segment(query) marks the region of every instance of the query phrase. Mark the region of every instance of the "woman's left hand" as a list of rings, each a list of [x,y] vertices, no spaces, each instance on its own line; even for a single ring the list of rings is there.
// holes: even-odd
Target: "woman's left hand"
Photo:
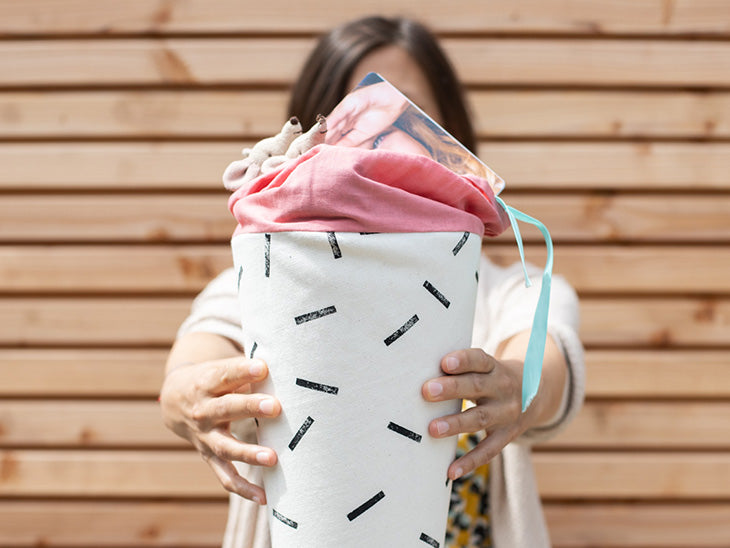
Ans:
[[[473,348],[450,353],[441,360],[441,369],[448,375],[427,381],[421,389],[425,400],[434,402],[465,398],[474,402],[475,406],[456,414],[434,419],[429,425],[429,432],[433,437],[440,438],[466,433],[485,431],[487,436],[471,451],[451,464],[447,473],[451,479],[455,479],[474,470],[492,459],[510,442],[528,429],[529,413],[521,412],[522,361],[516,360],[499,360],[477,348]]]

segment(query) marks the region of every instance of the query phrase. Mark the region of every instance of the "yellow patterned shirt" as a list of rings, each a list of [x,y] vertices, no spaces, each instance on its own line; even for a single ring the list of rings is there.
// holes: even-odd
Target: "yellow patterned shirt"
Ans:
[[[453,482],[449,510],[445,548],[486,548],[492,546],[489,512],[489,463],[478,468],[473,472],[462,477]],[[457,458],[474,448],[484,436],[479,434],[461,434],[458,441],[457,452]]]

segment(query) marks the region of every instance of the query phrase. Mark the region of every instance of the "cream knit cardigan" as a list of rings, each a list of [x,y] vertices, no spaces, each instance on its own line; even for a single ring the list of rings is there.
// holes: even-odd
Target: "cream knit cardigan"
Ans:
[[[548,331],[564,353],[569,368],[560,411],[548,425],[527,432],[506,447],[490,464],[490,517],[493,546],[497,548],[550,548],[550,543],[530,456],[530,445],[554,436],[576,415],[584,400],[585,370],[583,350],[578,334],[579,317],[576,293],[563,278],[555,275],[552,285]],[[480,266],[478,292],[472,346],[479,347],[492,354],[503,340],[530,328],[540,288],[540,272],[532,266],[529,271],[534,284],[530,289],[525,288],[520,264],[505,268],[497,267],[483,255]],[[194,301],[191,313],[179,330],[178,336],[191,332],[209,332],[227,337],[242,345],[241,330],[233,269],[228,269],[211,282]],[[228,520],[222,548],[270,548],[266,507],[261,507],[236,495],[231,495]],[[242,463],[236,463],[241,475],[254,483],[261,484],[260,468]],[[251,420],[238,423],[236,434],[242,439],[256,439]]]

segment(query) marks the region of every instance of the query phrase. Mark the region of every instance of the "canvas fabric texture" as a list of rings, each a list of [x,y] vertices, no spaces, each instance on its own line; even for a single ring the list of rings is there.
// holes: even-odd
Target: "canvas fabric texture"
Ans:
[[[275,395],[282,403],[282,415],[274,419],[259,419],[258,442],[277,451],[279,465],[263,471],[273,547],[321,548],[426,545],[443,547],[451,483],[445,474],[456,450],[456,437],[437,439],[428,435],[427,425],[434,418],[458,412],[461,402],[428,403],[422,398],[421,387],[427,380],[440,375],[440,360],[446,353],[469,346],[475,306],[481,238],[468,232],[370,233],[334,232],[239,233],[232,241],[244,337],[250,356],[260,357],[270,364],[270,377],[254,390]]]

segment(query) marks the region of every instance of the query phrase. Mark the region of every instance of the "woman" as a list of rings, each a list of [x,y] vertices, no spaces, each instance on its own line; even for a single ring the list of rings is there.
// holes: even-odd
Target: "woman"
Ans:
[[[539,393],[525,412],[521,412],[522,367],[539,286],[526,291],[519,266],[500,268],[482,257],[472,348],[450,353],[440,362],[444,375],[424,384],[422,392],[426,401],[469,400],[475,405],[459,414],[436,419],[428,425],[430,436],[439,437],[459,435],[460,456],[449,466],[448,475],[454,482],[446,546],[549,547],[549,542],[530,461],[529,445],[551,436],[575,415],[583,399],[583,353],[577,334],[577,301],[574,291],[558,276],[553,283],[549,332]],[[268,368],[259,360],[247,359],[242,348],[234,274],[229,268],[199,295],[171,350],[161,394],[162,411],[166,425],[197,448],[225,488],[233,493],[224,547],[269,547],[266,512],[258,510],[267,498],[259,485],[261,466],[275,466],[278,457],[271,449],[256,445],[251,418],[278,416],[282,405],[270,396],[250,393],[250,385],[265,378]],[[432,35],[423,26],[408,20],[371,17],[340,26],[323,37],[312,52],[293,89],[288,115],[298,115],[304,128],[312,126],[318,113],[327,113],[369,72],[379,72],[472,151],[477,142],[465,107],[462,90],[449,63]],[[231,423],[248,426],[231,435]]]

